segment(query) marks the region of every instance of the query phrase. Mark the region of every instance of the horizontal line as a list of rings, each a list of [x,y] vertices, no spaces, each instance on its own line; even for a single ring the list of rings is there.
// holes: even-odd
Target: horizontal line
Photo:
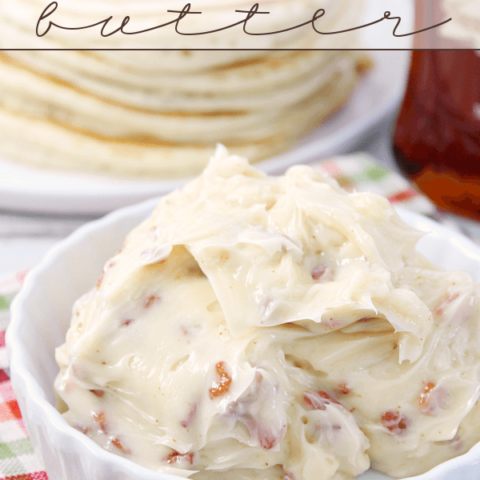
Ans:
[[[258,48],[239,48],[235,49],[221,48],[210,48],[204,49],[198,48],[194,49],[182,48],[48,48],[44,49],[34,48],[0,48],[0,52],[25,51],[183,51],[263,51],[347,51],[478,51],[474,48],[440,48],[436,49],[428,48],[377,48],[379,49],[371,48],[334,49],[336,48],[322,49],[296,49],[280,48],[276,49]]]

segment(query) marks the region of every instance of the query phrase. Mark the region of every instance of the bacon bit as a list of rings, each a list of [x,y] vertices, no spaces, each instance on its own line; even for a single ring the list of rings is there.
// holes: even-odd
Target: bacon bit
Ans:
[[[304,403],[310,408],[316,410],[325,410],[327,405],[332,404],[330,403],[337,404],[343,406],[343,405],[328,394],[324,391],[320,391],[318,392],[304,392],[303,397]]]
[[[352,413],[357,409],[355,407],[350,410],[348,411],[351,413]]]
[[[455,450],[455,451],[459,451],[463,446],[463,443],[461,439],[458,434],[451,440],[444,443],[448,443],[449,447]]]
[[[422,391],[419,396],[417,401],[419,406],[420,410],[424,409],[428,406],[430,398],[430,394],[433,389],[434,389],[436,385],[431,382],[427,382],[429,383],[424,383]]]
[[[343,394],[344,395],[348,395],[351,391],[351,389],[347,387],[346,383],[339,383],[337,387],[339,393]]]
[[[185,454],[181,454],[177,451],[172,451],[166,458],[164,461],[168,464],[171,465],[178,465],[185,462],[192,466],[194,458],[194,454],[193,452],[189,452]]]
[[[405,416],[399,414],[399,412],[387,411],[382,414],[381,421],[384,427],[388,429],[391,432],[396,435],[400,435],[404,433],[408,426],[408,422]]]
[[[284,475],[284,480],[295,480],[295,479],[294,475],[290,472],[288,471],[284,471],[285,477]]]
[[[264,425],[258,424],[253,417],[252,420],[253,424],[249,429],[248,422],[246,426],[249,433],[251,437],[255,437],[255,432],[256,430],[256,435],[261,446],[266,450],[270,450],[281,442],[285,435],[287,426],[283,425],[280,431],[276,433]]]
[[[311,275],[313,280],[317,282],[328,282],[333,280],[334,278],[334,274],[332,269],[325,265],[320,264],[315,267],[312,271]]]
[[[130,325],[133,321],[132,319],[126,319],[128,320],[124,320],[122,323],[122,326],[126,326],[125,327]]]
[[[100,288],[104,278],[104,271],[99,278],[96,284],[96,288],[98,289]]]
[[[257,372],[254,381],[249,388],[249,393],[245,396],[229,405],[225,416],[232,418],[244,425],[251,439],[257,439],[260,446],[266,450],[270,450],[280,443],[285,436],[287,425],[282,425],[280,431],[272,430],[268,424],[260,423],[258,418],[251,413],[251,406],[258,398],[257,391],[263,379],[261,373]]]
[[[192,405],[190,410],[186,419],[180,422],[181,426],[186,429],[190,427],[194,422],[196,418],[198,406],[197,402]]]
[[[112,444],[122,452],[122,453],[127,454],[131,453],[131,451],[126,448],[125,447],[120,441],[117,437],[112,440]]]
[[[210,397],[212,399],[223,395],[229,391],[230,386],[232,382],[232,378],[226,373],[224,366],[224,362],[219,362],[216,366],[216,372],[220,380],[214,382],[212,388],[209,389]]]
[[[444,297],[436,306],[433,311],[433,314],[438,317],[442,316],[450,304],[460,296],[460,293],[456,292],[458,293],[453,294],[449,292]]]
[[[162,299],[158,296],[153,295],[148,297],[144,300],[144,304],[143,305],[145,309],[146,309],[150,308],[153,304],[161,300]]]
[[[97,422],[103,432],[106,434],[108,433],[106,421],[104,412],[99,412],[101,413],[95,414],[93,416],[94,420]]]
[[[101,398],[103,397],[105,392],[103,390],[97,389],[94,389],[92,390],[89,391],[98,397]]]
[[[429,382],[423,384],[422,390],[417,400],[417,403],[421,414],[431,416],[436,415],[444,409],[447,396],[447,391],[443,388],[439,387],[435,388],[436,386],[433,382]]]
[[[317,265],[312,271],[311,275],[313,280],[318,281],[326,271],[327,267],[326,265]]]
[[[271,431],[266,429],[260,428],[258,432],[258,436],[260,444],[265,450],[270,450],[273,448],[280,442],[281,438],[279,438],[275,437]]]
[[[81,425],[76,425],[78,426],[73,427],[77,430],[86,435],[89,431],[89,429],[88,428]]]

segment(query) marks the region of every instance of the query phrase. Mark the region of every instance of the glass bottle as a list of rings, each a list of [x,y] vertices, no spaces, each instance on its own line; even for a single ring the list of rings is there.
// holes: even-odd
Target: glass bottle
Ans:
[[[480,50],[415,50],[412,55],[410,75],[404,101],[397,121],[393,143],[395,158],[402,171],[411,178],[422,191],[426,194],[442,209],[480,221]],[[462,22],[470,21],[475,24],[477,14],[480,25],[480,0],[416,0],[417,26],[434,24],[445,19],[446,11],[453,20],[444,26],[418,35],[415,41],[415,48],[433,47],[442,48],[464,48],[476,46],[474,37],[468,37],[468,25]],[[477,3],[478,9],[468,16],[468,12],[457,10],[462,3]]]

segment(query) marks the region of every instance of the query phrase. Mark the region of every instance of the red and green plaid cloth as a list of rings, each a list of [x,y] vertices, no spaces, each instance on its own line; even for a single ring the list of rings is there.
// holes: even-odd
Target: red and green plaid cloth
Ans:
[[[8,362],[5,344],[5,332],[9,319],[9,306],[14,296],[21,288],[26,272],[24,271],[0,280],[0,440],[0,480],[48,480],[41,458],[35,454],[28,438],[28,434],[21,416],[8,374]],[[321,170],[336,178],[343,187],[350,191],[369,191],[384,195],[393,203],[401,203],[403,207],[428,215],[435,214],[435,207],[427,198],[417,192],[406,179],[371,160],[367,155],[358,155],[353,157],[335,159],[315,165]]]
[[[9,306],[14,296],[21,288],[26,272],[19,272],[11,277],[0,279],[0,476],[1,480],[49,480],[44,469],[42,460],[36,455],[28,438],[28,433],[21,415],[15,395],[13,391],[8,373],[8,361],[5,343],[5,331],[8,325],[9,317]]]

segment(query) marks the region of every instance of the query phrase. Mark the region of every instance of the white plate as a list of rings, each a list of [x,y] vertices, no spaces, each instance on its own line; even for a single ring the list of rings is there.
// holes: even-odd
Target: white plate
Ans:
[[[24,286],[12,305],[12,318],[7,334],[12,383],[35,449],[43,456],[50,480],[178,480],[178,478],[154,472],[104,450],[90,439],[68,425],[54,407],[55,402],[52,386],[58,370],[54,357],[54,349],[63,342],[70,323],[72,306],[75,300],[94,285],[104,263],[117,251],[127,233],[150,214],[158,199],[121,210],[81,228],[52,249],[43,262],[28,275]],[[419,248],[429,259],[448,269],[461,269],[471,274],[476,281],[480,280],[480,247],[462,235],[446,228],[433,221],[414,213],[398,209],[405,222],[418,229],[430,233],[420,241]],[[476,444],[470,452],[438,466],[429,472],[416,478],[416,480],[478,480],[480,476],[480,444]],[[386,476],[369,471],[358,480],[389,480]]]
[[[0,208],[9,210],[61,214],[99,215],[115,209],[166,193],[184,184],[188,179],[177,181],[163,181],[125,180],[99,175],[65,172],[43,169],[15,163],[0,158]],[[307,163],[347,151],[364,135],[376,125],[394,113],[403,96],[409,67],[410,51],[376,51],[371,53],[376,66],[361,82],[347,105],[300,142],[296,147],[286,153],[258,164],[261,169],[271,174],[283,173],[286,168],[298,163]],[[402,32],[413,31],[413,0],[404,0],[399,6],[392,0],[368,0],[365,15],[365,23],[381,17],[386,9],[390,7],[393,13],[402,12]],[[394,39],[392,35],[392,22],[384,22],[376,26],[361,30],[363,44],[368,48],[378,48],[381,37],[383,48],[411,48],[413,38]]]

